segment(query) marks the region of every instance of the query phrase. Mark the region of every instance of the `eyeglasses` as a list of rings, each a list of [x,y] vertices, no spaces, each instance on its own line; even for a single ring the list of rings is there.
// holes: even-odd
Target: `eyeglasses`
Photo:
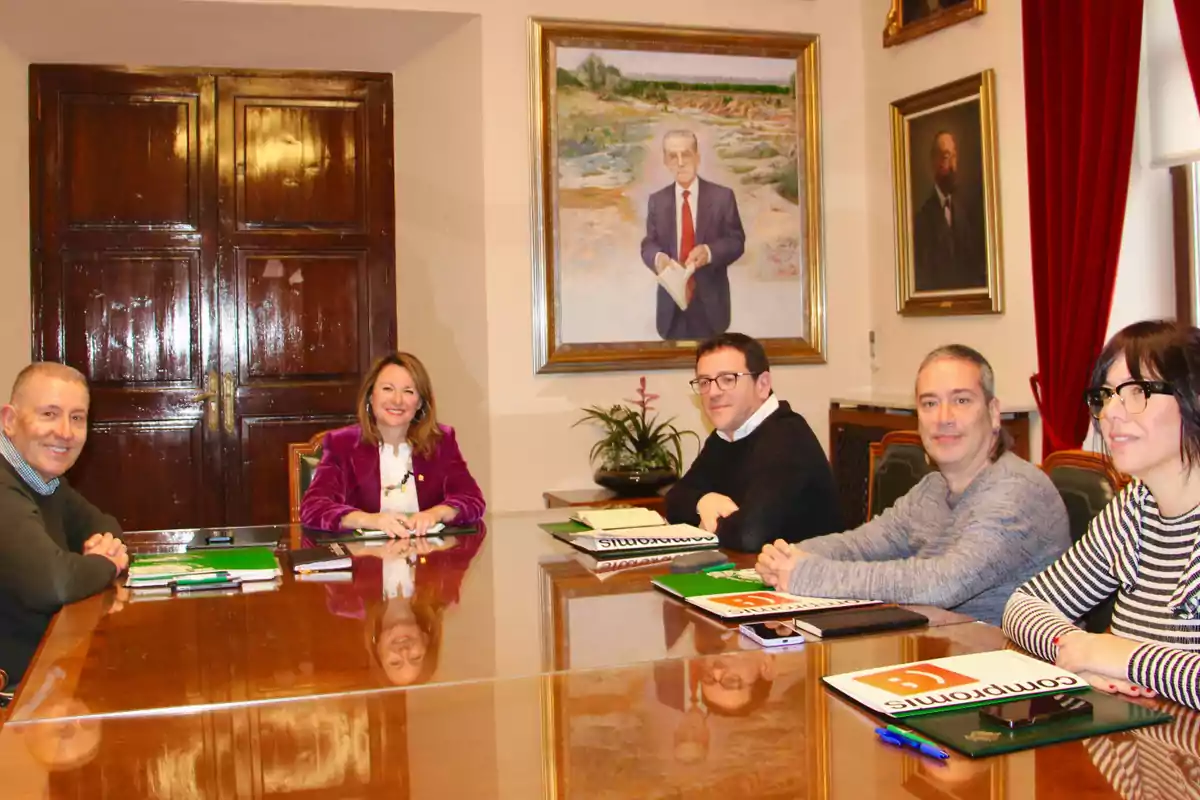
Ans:
[[[1155,394],[1172,395],[1175,389],[1170,383],[1158,381],[1129,380],[1113,388],[1105,386],[1088,388],[1084,393],[1084,399],[1093,418],[1100,419],[1104,410],[1114,395],[1118,397],[1127,413],[1138,414],[1145,410],[1149,396]]]
[[[762,373],[756,372],[723,372],[713,378],[701,377],[691,380],[689,384],[695,393],[702,395],[708,393],[714,383],[721,391],[728,391],[734,388],[740,376],[750,376],[755,378]]]

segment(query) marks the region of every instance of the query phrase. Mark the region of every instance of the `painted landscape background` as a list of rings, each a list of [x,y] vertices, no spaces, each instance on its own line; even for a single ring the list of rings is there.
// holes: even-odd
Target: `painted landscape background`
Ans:
[[[700,139],[700,177],[734,189],[747,239],[745,255],[730,268],[733,329],[761,338],[804,336],[807,282],[801,214],[800,154],[804,145],[797,128],[794,60],[711,55],[570,48],[558,48],[556,62],[556,114],[560,329],[563,343],[655,341],[655,277],[640,259],[648,196],[674,180],[663,164],[661,142],[665,131],[690,128]]]

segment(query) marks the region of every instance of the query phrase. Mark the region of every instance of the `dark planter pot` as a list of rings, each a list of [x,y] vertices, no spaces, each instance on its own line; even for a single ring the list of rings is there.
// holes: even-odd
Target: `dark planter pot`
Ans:
[[[642,497],[654,495],[661,488],[676,481],[678,477],[674,471],[669,469],[663,469],[632,471],[598,469],[594,474],[595,483],[627,497]]]

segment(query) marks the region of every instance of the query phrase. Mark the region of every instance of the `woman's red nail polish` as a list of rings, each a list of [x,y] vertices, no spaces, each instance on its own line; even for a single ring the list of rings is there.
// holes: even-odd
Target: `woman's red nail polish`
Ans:
[[[1115,690],[1116,688],[1117,687],[1113,684],[1108,684],[1109,691],[1110,690]]]
[[[1061,637],[1056,637],[1052,639],[1052,644],[1056,646],[1059,644],[1060,638]]]

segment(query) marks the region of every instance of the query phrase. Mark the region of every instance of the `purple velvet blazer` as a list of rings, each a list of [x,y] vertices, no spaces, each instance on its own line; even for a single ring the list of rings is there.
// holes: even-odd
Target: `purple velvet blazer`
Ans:
[[[333,531],[339,530],[342,517],[355,510],[376,514],[380,509],[381,482],[379,452],[377,447],[363,441],[360,425],[354,425],[328,432],[322,441],[322,457],[301,503],[301,522],[305,527]],[[414,451],[412,457],[414,478],[420,510],[441,504],[457,508],[458,514],[450,524],[457,526],[473,525],[481,519],[485,508],[485,501],[460,452],[453,429],[441,424],[442,437],[429,458]]]

